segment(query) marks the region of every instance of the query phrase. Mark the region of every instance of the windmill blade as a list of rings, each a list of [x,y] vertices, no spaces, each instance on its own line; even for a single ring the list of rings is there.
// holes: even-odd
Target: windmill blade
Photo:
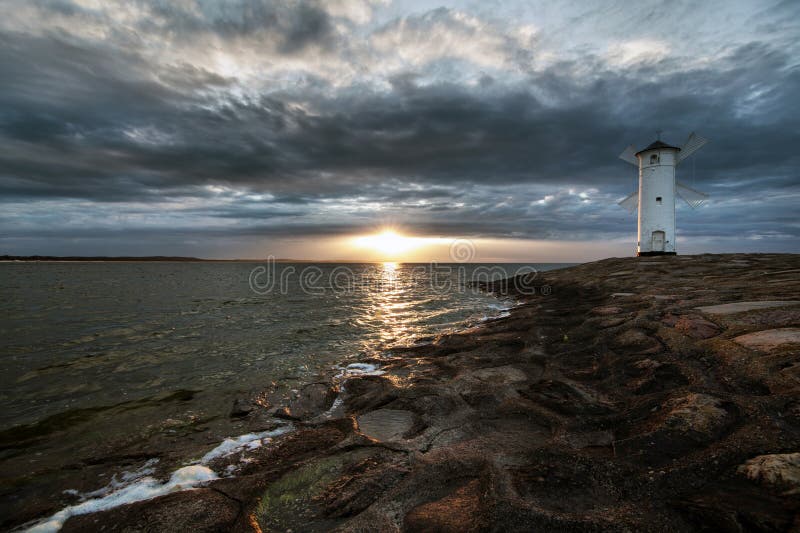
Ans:
[[[708,199],[708,195],[692,188],[678,181],[677,184],[677,193],[693,210],[703,204]]]
[[[617,204],[621,206],[632,214],[636,213],[638,209],[638,200],[639,194],[637,190]]]
[[[639,163],[638,159],[635,155],[637,151],[633,145],[629,145],[619,156],[619,158],[626,162],[638,167]]]
[[[692,132],[678,154],[676,165],[686,159],[710,141]]]

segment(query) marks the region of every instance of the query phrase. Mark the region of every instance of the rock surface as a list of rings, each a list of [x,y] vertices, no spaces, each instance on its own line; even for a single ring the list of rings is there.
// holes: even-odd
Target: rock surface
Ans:
[[[747,476],[749,479],[759,481],[769,485],[788,486],[795,489],[800,488],[800,453],[791,453],[789,454],[779,454],[761,455],[749,460],[743,465],[738,468],[739,472]]]
[[[781,300],[775,301],[744,301],[708,306],[698,307],[697,309],[705,313],[719,315],[724,315],[756,310],[795,305],[800,305],[800,301]]]
[[[705,339],[715,336],[720,333],[720,328],[714,323],[701,317],[691,316],[683,316],[678,318],[674,325],[675,329],[686,335],[696,339]]]
[[[665,420],[667,426],[686,432],[692,431],[705,434],[710,434],[721,426],[728,416],[727,410],[723,409],[721,400],[706,394],[691,393],[673,401],[668,404],[669,411]]]
[[[540,274],[532,280],[536,295],[514,294],[514,283],[498,282],[485,288],[518,297],[520,303],[503,319],[384,355],[380,376],[354,376],[342,383],[341,416],[311,419],[333,402],[330,386],[317,384],[283,405],[298,429],[253,452],[237,477],[212,481],[208,487],[68,520],[65,530],[148,531],[207,530],[260,531],[785,531],[800,526],[799,464],[800,436],[800,354],[797,344],[786,343],[800,326],[800,315],[789,308],[800,300],[800,255],[733,254],[607,260]]]
[[[403,435],[410,431],[414,424],[414,415],[410,411],[393,409],[380,409],[366,413],[358,417],[357,422],[361,432],[369,437],[379,441],[391,441],[401,439]]]
[[[289,402],[288,406],[282,408],[275,414],[280,417],[292,420],[306,420],[314,418],[323,413],[331,407],[336,397],[337,390],[329,384],[325,383],[311,383],[303,387]]]
[[[800,328],[781,328],[754,332],[734,338],[735,342],[753,349],[764,351],[770,351],[784,344],[800,344]]]

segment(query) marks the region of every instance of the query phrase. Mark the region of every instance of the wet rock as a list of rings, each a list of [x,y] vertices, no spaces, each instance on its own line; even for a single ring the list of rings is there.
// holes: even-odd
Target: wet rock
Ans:
[[[582,413],[605,413],[609,411],[609,406],[575,384],[557,380],[543,380],[534,384],[527,390],[521,391],[522,395],[532,401],[558,413],[572,415]]]
[[[725,402],[708,394],[690,393],[669,401],[662,407],[654,406],[647,421],[637,427],[630,433],[614,433],[620,439],[614,443],[616,453],[632,462],[654,467],[668,464],[678,458],[701,452],[711,443],[718,439],[734,420],[734,415],[729,411]]]
[[[248,400],[237,398],[233,403],[229,416],[232,418],[243,418],[247,416],[253,412],[255,408],[254,404]]]
[[[800,328],[781,328],[761,331],[739,336],[734,339],[734,341],[746,347],[761,351],[770,351],[786,344],[800,344]]]
[[[662,350],[659,342],[648,335],[642,330],[633,328],[623,332],[614,338],[614,344],[616,348],[621,349],[635,353],[656,353]]]
[[[603,306],[592,309],[593,314],[602,316],[611,315],[617,314],[623,312],[623,308],[618,306]]]
[[[639,377],[628,384],[628,388],[636,394],[650,394],[656,392],[673,388],[688,383],[688,381],[677,365],[660,363],[647,358],[632,365],[643,373]]]
[[[590,447],[603,447],[610,446],[614,440],[613,432],[608,430],[602,430],[600,431],[596,431],[583,433],[569,434],[564,438],[569,445],[569,446],[576,449],[582,449]]]
[[[632,270],[621,270],[623,271],[618,271],[607,274],[607,277],[613,277],[626,276],[634,273],[633,272]]]
[[[381,376],[364,376],[350,379],[345,383],[344,401],[345,405],[349,411],[363,411],[377,408],[384,405],[397,398],[397,393],[392,383],[387,379]]]
[[[384,492],[393,486],[408,473],[408,469],[399,462],[383,462],[374,457],[370,457],[347,468],[341,477],[330,484],[319,498],[324,504],[324,515],[334,517],[346,517],[356,515],[371,505]]]
[[[417,506],[406,515],[404,521],[404,529],[408,531],[431,531],[460,533],[466,531],[476,531],[482,529],[484,516],[482,512],[480,482],[476,480],[472,480],[439,500]]]
[[[683,513],[695,531],[746,532],[753,531],[764,532],[795,531],[797,523],[792,506],[773,497],[760,487],[746,488],[721,486],[713,484],[705,484],[700,492],[687,499],[679,498],[673,503],[678,511]]]
[[[615,506],[619,491],[616,487],[621,487],[624,483],[616,472],[605,470],[596,470],[584,456],[573,454],[565,455],[557,453],[542,453],[530,464],[518,469],[512,470],[511,475],[514,490],[528,501],[535,502],[536,507],[547,512],[551,516],[559,516],[575,524],[574,519],[580,520],[597,512],[606,513]],[[551,523],[551,527],[542,527],[541,531],[623,531],[628,528],[614,527],[610,528],[572,525],[571,527],[563,523]],[[512,528],[521,531],[540,531],[526,523],[526,527]]]
[[[676,324],[680,318],[679,316],[674,315],[670,313],[668,313],[663,317],[661,321],[666,325],[670,327],[675,327]]]
[[[291,418],[299,420],[305,420],[313,418],[323,413],[331,407],[337,395],[337,389],[326,383],[313,383],[303,387],[296,396],[289,403],[285,412],[282,413],[284,418]],[[275,416],[281,416],[277,412]]]
[[[710,435],[714,433],[724,425],[730,414],[724,409],[722,400],[706,394],[696,393],[691,393],[680,398],[670,401],[667,405],[668,413],[664,421],[665,426],[684,432],[694,432],[706,435]]]
[[[502,384],[507,383],[522,382],[527,380],[526,374],[522,371],[511,366],[498,367],[479,369],[468,374],[469,377],[474,378],[483,382]]]
[[[636,362],[633,366],[640,370],[650,370],[658,368],[663,364],[652,359],[647,358]]]
[[[779,454],[761,455],[753,458],[738,467],[737,471],[752,480],[766,484],[782,487],[789,487],[800,490],[800,453],[790,453],[786,454]]]
[[[594,324],[596,327],[602,329],[615,327],[620,325],[626,322],[629,318],[625,316],[611,316],[597,320]]]
[[[262,531],[331,531],[339,521],[334,517],[324,515],[325,495],[331,484],[341,485],[341,477],[351,466],[378,454],[379,450],[375,448],[361,448],[354,451],[327,457],[318,457],[288,472],[278,479],[270,483],[261,493],[251,519],[257,524]]]
[[[159,498],[135,503],[91,514],[74,516],[66,521],[61,531],[65,533],[92,531],[120,532],[147,531],[173,531],[214,532],[230,530],[237,518],[240,510],[238,502],[212,489],[203,488],[173,493]]]
[[[793,305],[799,305],[800,301],[788,300],[784,301],[746,301],[706,306],[695,308],[703,312],[708,314],[723,315],[732,314],[747,311]]]
[[[385,442],[401,440],[405,434],[411,430],[415,422],[415,417],[413,413],[405,410],[389,409],[380,409],[366,413],[358,417],[357,420],[360,432],[376,440]]]
[[[290,410],[284,406],[280,406],[282,407],[277,407],[272,411],[272,415],[276,418],[286,420],[298,420],[298,418],[292,414]]]
[[[688,336],[695,339],[705,339],[713,337],[719,334],[720,328],[714,323],[701,317],[695,316],[680,316],[674,324],[675,329]]]
[[[770,329],[795,326],[800,324],[800,307],[782,307],[739,314],[731,317],[726,317],[726,322],[734,325],[747,327],[749,329]]]

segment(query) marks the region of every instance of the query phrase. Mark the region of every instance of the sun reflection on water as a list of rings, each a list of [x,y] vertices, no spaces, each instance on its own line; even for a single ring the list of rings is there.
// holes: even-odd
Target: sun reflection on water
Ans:
[[[385,345],[398,342],[409,337],[415,332],[411,324],[415,323],[417,318],[414,312],[408,310],[411,304],[407,292],[410,288],[408,280],[397,262],[385,262],[380,264],[376,273],[377,281],[369,296],[368,315],[370,321],[378,327],[380,344]]]

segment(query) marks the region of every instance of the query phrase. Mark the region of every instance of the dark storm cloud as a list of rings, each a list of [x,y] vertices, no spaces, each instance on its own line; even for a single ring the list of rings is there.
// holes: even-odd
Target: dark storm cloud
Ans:
[[[210,32],[227,39],[257,35],[267,35],[276,37],[278,50],[283,53],[296,53],[311,45],[330,46],[334,43],[334,34],[331,21],[327,12],[314,2],[294,2],[280,3],[237,0],[230,2],[203,2],[193,5],[194,9],[188,9],[183,5],[174,2],[164,1],[152,2],[150,6],[154,16],[140,25],[143,30],[166,32],[184,39],[190,39],[198,34]]]
[[[171,198],[217,198],[213,187],[226,187],[261,197],[253,202],[234,202],[224,208],[182,210],[219,219],[282,219],[267,225],[245,223],[235,228],[198,224],[196,233],[284,235],[348,233],[367,225],[361,214],[348,212],[342,222],[290,220],[326,209],[325,201],[385,204],[397,219],[411,212],[404,225],[424,233],[561,238],[621,231],[630,224],[621,211],[610,216],[609,201],[631,191],[634,169],[615,158],[630,141],[641,147],[653,140],[654,129],[663,129],[666,141],[679,144],[694,129],[714,141],[680,170],[696,187],[721,195],[731,192],[743,197],[797,190],[800,161],[800,76],[794,56],[777,42],[759,40],[733,45],[712,61],[685,64],[670,55],[614,68],[599,52],[561,59],[504,80],[501,73],[482,74],[476,83],[432,78],[429,71],[458,71],[463,60],[444,55],[418,71],[402,70],[387,78],[388,88],[356,80],[341,86],[307,71],[293,89],[239,91],[235,77],[178,61],[155,61],[135,33],[111,26],[111,42],[54,31],[1,33],[0,45],[0,197],[5,203],[71,199],[99,202],[159,202]],[[198,3],[193,10],[169,2],[152,2],[136,29],[213,52],[213,39],[264,46],[264,54],[324,58],[345,44],[333,18],[320,3]],[[591,203],[569,194],[538,205],[545,192],[530,192],[508,205],[502,197],[528,186],[595,188],[608,196]],[[789,211],[773,211],[751,211],[738,219],[765,231],[776,224],[792,235],[800,235]],[[447,29],[456,20],[451,10],[437,10],[430,14],[387,25],[382,31],[425,31],[429,24]],[[103,15],[64,0],[38,3],[47,14],[102,25]],[[504,35],[497,46],[514,66],[531,52]],[[726,214],[715,212],[704,235],[741,232]],[[38,236],[75,230],[37,228]]]

